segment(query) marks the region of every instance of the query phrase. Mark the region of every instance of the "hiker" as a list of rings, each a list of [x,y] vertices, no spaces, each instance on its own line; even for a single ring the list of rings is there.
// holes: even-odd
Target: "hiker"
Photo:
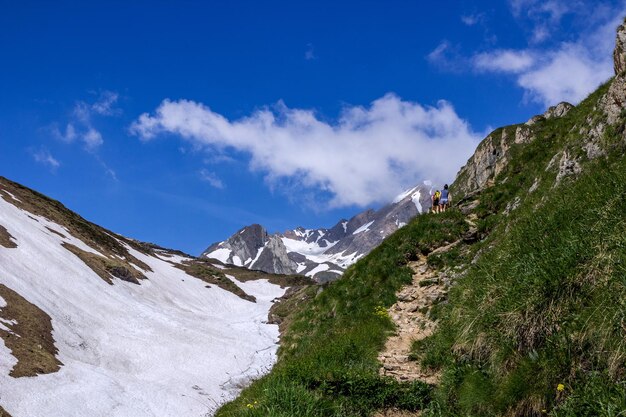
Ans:
[[[436,190],[434,194],[432,196],[432,205],[431,209],[433,213],[437,213],[439,212],[439,208],[441,193],[439,190]]]
[[[439,200],[439,211],[441,212],[445,212],[449,205],[451,201],[451,195],[449,192],[448,188],[448,184],[445,184]]]

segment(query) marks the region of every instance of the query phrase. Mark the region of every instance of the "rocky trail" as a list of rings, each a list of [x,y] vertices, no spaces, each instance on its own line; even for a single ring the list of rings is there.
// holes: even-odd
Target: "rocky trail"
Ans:
[[[393,377],[401,381],[420,380],[429,384],[434,384],[438,382],[439,375],[421,367],[419,363],[409,359],[412,343],[417,340],[421,340],[431,335],[435,327],[436,323],[428,317],[428,309],[445,297],[446,290],[437,273],[428,266],[426,256],[421,256],[418,260],[408,265],[414,271],[412,283],[402,288],[397,295],[398,300],[389,310],[389,314],[397,326],[396,333],[387,340],[384,350],[379,354],[379,360],[382,365],[380,369],[381,374]]]
[[[432,307],[446,298],[450,280],[438,271],[430,267],[427,262],[428,256],[421,255],[417,260],[408,264],[414,273],[411,284],[404,286],[397,294],[397,302],[389,308],[388,313],[396,325],[396,333],[387,339],[384,350],[379,354],[378,359],[381,364],[380,375],[390,376],[402,382],[419,380],[428,384],[438,384],[440,373],[421,367],[420,362],[410,359],[411,348],[414,341],[425,339],[431,335],[435,329],[437,323],[429,317],[429,311]],[[379,411],[374,417],[402,417],[419,416],[421,412],[411,412],[393,409]],[[432,251],[431,255],[446,252],[463,242],[463,238]],[[471,215],[465,220],[470,227],[466,237],[473,237],[476,233],[475,216]]]

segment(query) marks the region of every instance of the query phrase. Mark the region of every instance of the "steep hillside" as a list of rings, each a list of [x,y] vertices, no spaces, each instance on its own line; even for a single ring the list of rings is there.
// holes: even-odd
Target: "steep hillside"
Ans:
[[[363,257],[392,233],[409,222],[416,215],[427,212],[431,204],[431,186],[424,184],[412,188],[401,194],[391,203],[376,211],[367,210],[354,216],[348,220],[342,219],[331,229],[305,229],[301,227],[281,233],[270,234],[260,225],[251,225],[239,230],[227,240],[212,244],[201,256],[226,263],[272,273],[291,274],[300,274],[314,278],[317,282],[322,283],[337,279],[347,267]]]
[[[59,203],[0,176],[0,414],[16,417],[45,416],[203,416],[212,414],[220,402],[233,398],[250,379],[264,373],[274,363],[279,326],[267,324],[274,299],[284,295],[286,282],[293,286],[307,283],[303,277],[284,277],[225,266],[120,236],[87,221]],[[282,316],[278,312],[271,315],[279,322]]]
[[[418,216],[345,272],[344,277],[330,284],[291,319],[275,369],[218,412],[218,416],[355,416],[359,415],[494,416],[620,416],[626,409],[626,199],[626,80],[624,46],[626,27],[619,27],[615,57],[616,76],[575,107],[563,103],[523,124],[496,129],[482,143],[455,180],[452,192],[459,198],[457,208],[443,215]],[[393,335],[417,340],[401,358],[384,344]]]

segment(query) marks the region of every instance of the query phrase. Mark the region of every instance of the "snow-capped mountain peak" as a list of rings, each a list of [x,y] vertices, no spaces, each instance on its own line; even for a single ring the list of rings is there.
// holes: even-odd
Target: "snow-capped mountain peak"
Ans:
[[[422,213],[430,207],[431,203],[430,197],[431,185],[425,182],[409,189],[399,195],[389,204],[376,211],[369,209],[358,214],[349,219],[342,219],[331,228],[309,229],[300,227],[280,233],[269,234],[266,229],[257,224],[245,227],[224,241],[213,244],[200,256],[217,259],[223,262],[269,272],[291,274],[303,274],[322,282],[338,278],[346,268],[368,253],[394,231],[408,223],[413,217]]]

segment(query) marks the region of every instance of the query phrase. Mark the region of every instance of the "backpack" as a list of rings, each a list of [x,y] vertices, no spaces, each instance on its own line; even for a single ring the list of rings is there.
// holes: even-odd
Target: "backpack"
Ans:
[[[436,191],[434,195],[434,199],[438,199],[436,200],[440,199],[441,195],[440,191]]]

